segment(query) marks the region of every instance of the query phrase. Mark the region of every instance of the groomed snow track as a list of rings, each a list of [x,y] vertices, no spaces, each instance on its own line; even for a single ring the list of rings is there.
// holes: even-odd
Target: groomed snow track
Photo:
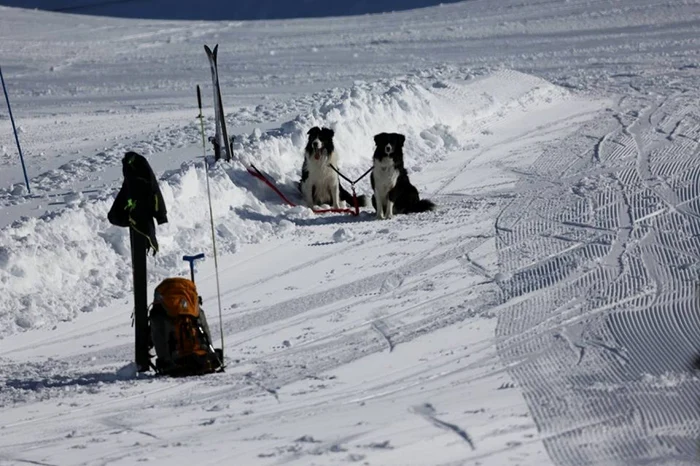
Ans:
[[[700,346],[700,317],[697,294],[700,247],[700,101],[680,91],[666,98],[630,97],[607,110],[605,115],[560,143],[545,150],[516,188],[521,193],[501,214],[497,224],[499,259],[510,278],[502,283],[506,302],[498,315],[499,353],[524,392],[552,459],[559,465],[665,464],[697,464],[700,429],[700,380],[690,372]]]

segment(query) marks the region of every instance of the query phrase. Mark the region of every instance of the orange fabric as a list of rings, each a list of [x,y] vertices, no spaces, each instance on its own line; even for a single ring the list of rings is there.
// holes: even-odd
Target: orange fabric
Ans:
[[[204,355],[209,352],[201,346],[197,330],[193,320],[188,317],[180,317],[177,322],[176,325],[180,333],[177,340],[177,351],[179,355],[195,354],[200,355]]]
[[[180,316],[190,316],[195,318],[199,317],[198,293],[195,284],[189,279],[178,277],[164,279],[156,288],[154,295],[154,303],[160,304],[165,310],[170,318],[175,319]]]

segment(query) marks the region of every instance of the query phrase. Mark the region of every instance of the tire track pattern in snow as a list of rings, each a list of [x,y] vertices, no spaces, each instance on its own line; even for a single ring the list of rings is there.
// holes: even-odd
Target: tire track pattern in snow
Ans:
[[[690,373],[690,363],[700,349],[700,317],[697,312],[696,289],[700,243],[700,213],[698,200],[700,177],[697,101],[679,94],[655,101],[628,99],[554,148],[544,151],[530,169],[549,183],[534,184],[535,176],[520,182],[522,195],[501,212],[497,226],[499,258],[510,279],[502,283],[505,301],[498,323],[499,352],[507,364],[529,358],[511,370],[524,392],[553,461],[563,465],[634,463],[672,458],[679,464],[695,464],[700,426],[700,379]]]

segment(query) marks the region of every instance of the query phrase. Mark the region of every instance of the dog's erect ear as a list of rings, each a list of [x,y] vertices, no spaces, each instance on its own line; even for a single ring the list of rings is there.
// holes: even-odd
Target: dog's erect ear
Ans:
[[[308,130],[307,135],[311,135],[311,134],[320,132],[321,131],[319,127],[312,127],[312,128]]]
[[[321,132],[329,138],[331,138],[334,136],[334,132],[332,129],[324,127],[325,128],[322,128]]]
[[[386,141],[387,137],[387,133],[379,133],[374,136],[374,140],[376,145],[379,146],[382,144],[382,141]]]
[[[403,145],[405,141],[405,136],[402,134],[397,134],[397,140],[399,147],[403,147]]]

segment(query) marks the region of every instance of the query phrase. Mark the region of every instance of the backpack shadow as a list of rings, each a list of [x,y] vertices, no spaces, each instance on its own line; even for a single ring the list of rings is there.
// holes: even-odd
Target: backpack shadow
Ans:
[[[145,378],[153,378],[154,376],[141,373],[136,375],[132,374],[122,374],[118,371],[114,372],[93,373],[70,375],[53,375],[45,378],[23,379],[9,379],[5,381],[5,386],[10,388],[27,391],[39,391],[45,389],[79,387],[87,387]]]

